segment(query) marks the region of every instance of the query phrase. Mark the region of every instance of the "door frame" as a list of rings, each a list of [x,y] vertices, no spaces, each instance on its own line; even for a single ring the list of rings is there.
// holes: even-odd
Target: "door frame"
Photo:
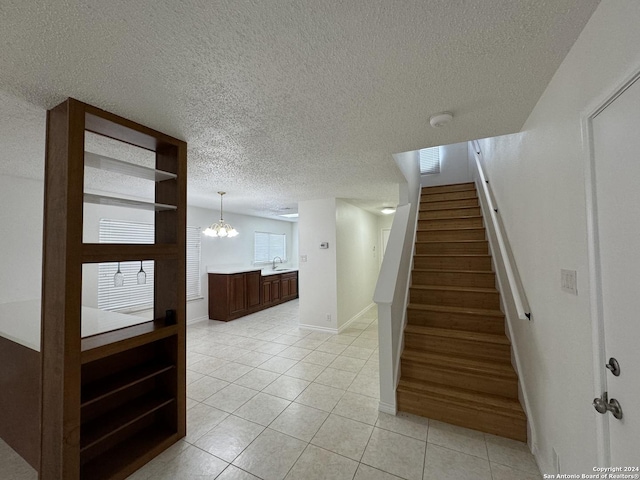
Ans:
[[[603,304],[601,276],[601,260],[598,233],[598,219],[597,198],[595,178],[595,157],[593,127],[593,119],[603,111],[637,81],[640,81],[640,65],[636,67],[618,80],[611,88],[606,89],[605,93],[592,102],[581,116],[582,138],[582,144],[585,157],[585,182],[589,283],[589,290],[593,345],[593,398],[600,397],[606,389],[607,382],[606,373],[605,331],[604,327]],[[597,461],[600,466],[610,466],[611,459],[610,448],[609,415],[596,415],[597,445]]]

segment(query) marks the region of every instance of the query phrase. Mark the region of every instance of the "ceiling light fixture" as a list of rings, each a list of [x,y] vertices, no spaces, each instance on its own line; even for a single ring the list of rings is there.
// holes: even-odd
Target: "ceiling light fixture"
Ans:
[[[298,218],[299,216],[299,214],[297,213],[291,213],[287,214],[280,214],[279,216],[287,218]]]
[[[395,213],[396,209],[392,207],[384,207],[380,212],[386,215],[387,215]]]
[[[431,126],[435,128],[439,128],[444,126],[451,122],[453,117],[452,113],[448,112],[442,112],[431,116],[429,120]]]
[[[208,236],[215,237],[233,237],[238,236],[239,232],[229,225],[224,222],[223,217],[223,207],[222,200],[223,196],[226,192],[218,191],[220,192],[216,192],[220,195],[220,222],[210,225],[203,233]]]

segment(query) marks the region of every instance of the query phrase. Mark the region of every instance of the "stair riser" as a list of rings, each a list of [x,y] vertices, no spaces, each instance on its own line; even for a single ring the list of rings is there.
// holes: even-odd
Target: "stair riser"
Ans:
[[[403,359],[401,365],[402,378],[412,379],[486,393],[514,399],[518,399],[518,389],[517,378],[513,379],[499,377],[458,371],[444,367],[419,363]]]
[[[435,230],[417,231],[417,241],[421,242],[424,241],[451,241],[474,240],[485,240],[486,237],[484,228],[480,227],[481,228],[464,230],[463,229],[453,230]]]
[[[445,337],[407,333],[405,331],[405,346],[412,349],[425,351],[434,353],[447,354],[470,358],[474,358],[502,363],[510,363],[511,359],[510,345],[506,345],[457,339],[453,339]]]
[[[476,242],[464,242],[460,243],[452,242],[422,243],[417,242],[415,252],[418,254],[488,254],[488,243],[485,241],[478,241]]]
[[[420,204],[420,211],[430,211],[437,210],[458,208],[465,207],[478,207],[479,203],[477,198],[470,198],[468,199],[452,200],[435,202],[431,201],[425,201]]]
[[[408,323],[411,325],[416,325],[439,328],[445,328],[455,330],[461,330],[481,333],[498,334],[504,334],[505,330],[504,322],[504,318],[498,317],[470,315],[455,313],[434,312],[408,309]]]
[[[422,257],[416,256],[414,259],[414,268],[425,269],[461,270],[486,271],[491,271],[491,257],[486,256],[476,257],[448,256],[440,256]]]
[[[438,271],[431,272],[415,271],[412,272],[412,284],[417,285],[459,286],[464,287],[479,287],[488,288],[495,287],[495,274],[492,272],[476,272],[466,273]]]
[[[444,229],[467,228],[476,228],[483,227],[483,222],[481,217],[471,217],[467,218],[450,218],[438,219],[418,220],[418,229],[423,230]]]
[[[441,193],[445,193],[463,191],[468,191],[470,190],[475,191],[475,184],[471,182],[466,183],[448,185],[444,185],[431,187],[426,187],[422,188],[421,192],[430,194]]]
[[[441,210],[437,210],[419,211],[419,219],[422,220],[434,219],[447,218],[452,218],[466,216],[472,216],[481,214],[479,207],[468,207],[464,208],[460,208]]]
[[[423,190],[421,197],[421,202],[433,202],[442,201],[457,200],[475,198],[477,199],[477,194],[475,190],[459,191],[455,192],[439,193],[428,193]]]
[[[499,292],[480,292],[436,290],[425,290],[414,288],[410,288],[410,303],[429,305],[436,305],[485,309],[492,309],[499,310],[500,304]]]
[[[519,441],[526,442],[527,436],[526,419],[501,415],[499,411],[490,412],[477,410],[447,403],[438,398],[432,398],[415,393],[398,389],[397,395],[398,410],[409,413],[422,416],[452,424],[485,432]]]

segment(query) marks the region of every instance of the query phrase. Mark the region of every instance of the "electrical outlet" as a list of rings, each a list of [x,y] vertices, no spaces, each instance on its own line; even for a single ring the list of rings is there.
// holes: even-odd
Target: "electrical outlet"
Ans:
[[[577,288],[577,272],[573,270],[567,270],[561,269],[561,290],[574,295],[578,295]]]
[[[307,262],[308,258],[307,259],[307,255],[301,255],[300,258],[300,262],[303,263]]]
[[[327,322],[331,322],[331,314],[328,313],[326,316],[326,318]]]

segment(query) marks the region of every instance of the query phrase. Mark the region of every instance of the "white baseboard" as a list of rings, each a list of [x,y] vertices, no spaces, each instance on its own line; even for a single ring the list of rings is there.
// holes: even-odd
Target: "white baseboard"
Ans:
[[[378,306],[373,302],[370,304],[350,319],[338,329],[338,333],[348,328],[351,324],[355,322],[362,317],[371,309]]]
[[[395,404],[391,404],[384,402],[379,402],[378,410],[381,412],[386,413],[392,415],[396,415],[397,413],[397,408]]]
[[[195,318],[188,320],[187,321],[187,325],[195,324],[196,323],[208,320],[208,316],[202,316],[200,317]]]
[[[315,331],[334,334],[338,334],[339,333],[338,329],[335,328],[325,327],[315,325],[305,324],[299,323],[298,326],[299,328],[303,328]]]

